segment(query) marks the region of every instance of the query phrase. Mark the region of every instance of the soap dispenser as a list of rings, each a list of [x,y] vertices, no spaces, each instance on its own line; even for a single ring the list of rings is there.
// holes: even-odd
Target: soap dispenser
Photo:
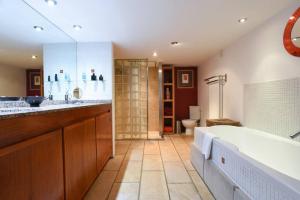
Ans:
[[[93,81],[96,81],[97,79],[97,77],[94,72],[91,77],[92,82]]]
[[[102,73],[99,77],[99,81],[104,81],[104,80]]]
[[[55,74],[55,79],[56,83],[58,80],[58,76],[59,75]]]

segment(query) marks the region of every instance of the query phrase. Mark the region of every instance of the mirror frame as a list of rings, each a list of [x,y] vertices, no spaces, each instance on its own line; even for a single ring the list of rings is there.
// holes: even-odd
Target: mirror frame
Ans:
[[[300,47],[295,46],[295,45],[292,40],[292,31],[298,19],[299,21],[300,19],[300,6],[289,19],[285,28],[283,39],[284,46],[288,53],[294,56],[300,57]]]

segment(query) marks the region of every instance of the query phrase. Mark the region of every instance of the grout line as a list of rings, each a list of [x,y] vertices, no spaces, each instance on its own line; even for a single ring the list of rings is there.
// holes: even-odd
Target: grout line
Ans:
[[[175,146],[173,140],[171,137],[171,141],[174,146],[176,151],[179,156],[182,163],[183,164],[186,171],[191,180],[191,183],[188,183],[193,185],[195,190],[198,194],[201,200],[202,198],[202,196],[198,190],[189,172],[190,171],[196,171],[194,170],[188,170],[184,163],[182,158],[178,152],[177,149],[176,144]],[[186,142],[185,140],[181,138],[181,135],[180,137],[184,142],[184,144],[188,147],[186,148],[190,148],[190,147]],[[183,184],[185,184],[184,182]]]
[[[145,145],[145,141],[143,141],[144,143],[143,153],[141,167],[140,178],[139,185],[138,196],[138,200],[140,199],[141,185],[142,176],[143,172],[142,174],[143,170],[143,166],[144,154]]]
[[[115,183],[117,183],[116,180],[120,171],[121,168],[125,159],[126,155],[127,154],[132,143],[132,141],[130,141],[130,144],[129,144],[125,154],[124,155],[124,156],[120,165],[119,170],[117,170],[117,173],[112,185],[110,188],[110,189],[106,198],[106,200],[108,200],[110,195],[111,195],[112,189]],[[105,169],[105,166],[104,167]]]
[[[167,179],[165,169],[164,163],[162,157],[161,150],[159,142],[158,141],[159,150],[162,164],[164,176],[165,176],[165,181],[168,193],[168,196],[170,200],[171,198],[169,188]],[[165,138],[167,137],[169,136],[165,136]]]

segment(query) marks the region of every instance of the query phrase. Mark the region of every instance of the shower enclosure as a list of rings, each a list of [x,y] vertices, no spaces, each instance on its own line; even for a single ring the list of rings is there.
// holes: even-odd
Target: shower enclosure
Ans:
[[[115,60],[115,121],[116,139],[148,139],[148,60],[136,60]]]

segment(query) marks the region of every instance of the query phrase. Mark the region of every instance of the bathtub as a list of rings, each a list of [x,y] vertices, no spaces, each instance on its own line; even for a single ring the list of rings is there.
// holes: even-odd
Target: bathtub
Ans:
[[[264,132],[244,127],[222,126],[215,126],[213,127],[200,127],[195,129],[195,135],[194,142],[192,146],[191,156],[191,160],[197,171],[202,177],[216,198],[225,200],[236,199],[244,199],[289,200],[293,200],[300,199],[300,143]],[[211,159],[205,160],[201,151],[201,144],[199,141],[199,135],[209,132],[218,137],[213,139],[211,154]]]

